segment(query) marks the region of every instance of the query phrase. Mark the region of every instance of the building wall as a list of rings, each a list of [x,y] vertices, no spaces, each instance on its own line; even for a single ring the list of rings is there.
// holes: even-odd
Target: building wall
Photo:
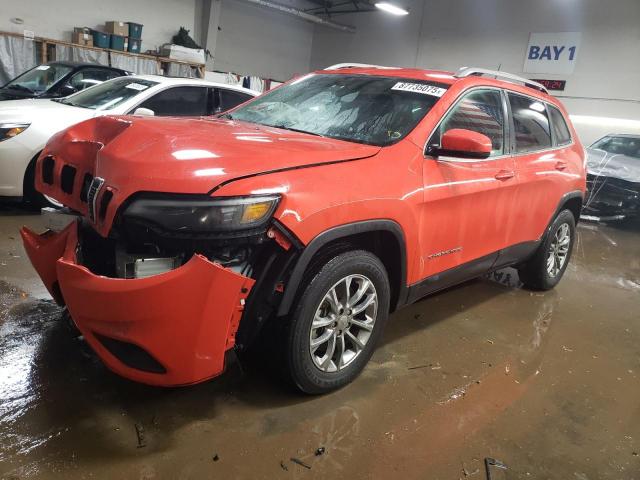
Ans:
[[[312,41],[314,30],[312,24],[289,15],[253,5],[240,0],[223,0],[219,16],[219,28],[215,42],[215,51],[212,69],[219,71],[228,71],[244,75],[252,75],[282,81],[287,80],[296,74],[306,73],[309,69]],[[212,43],[211,27],[209,31],[208,45]],[[210,25],[217,20],[213,18]]]
[[[83,1],[73,0],[0,0],[0,30],[21,33],[25,30],[32,30],[38,36],[60,40],[71,41],[71,34],[74,26],[86,26],[100,30],[104,29],[104,22],[112,20],[129,21],[143,24],[142,50],[155,49],[161,44],[170,43],[173,35],[183,26],[193,32],[195,13],[195,0],[87,0]],[[23,25],[12,24],[11,19],[16,17],[25,20]]]
[[[312,69],[344,61],[365,62],[453,70],[463,66],[473,66],[504,70],[525,76],[567,80],[566,91],[553,94],[562,98],[571,114],[579,115],[574,122],[586,144],[609,131],[640,131],[640,75],[640,55],[637,50],[640,39],[640,2],[636,0],[538,0],[532,3],[521,0],[431,0],[409,2],[411,14],[405,17],[392,17],[379,12],[353,15],[339,20],[357,26],[357,33],[349,35],[330,31],[322,27],[316,27],[311,58]],[[529,75],[523,73],[525,54],[530,32],[578,31],[583,33],[574,74],[569,75]],[[584,124],[583,117],[603,117],[604,121],[590,119]]]

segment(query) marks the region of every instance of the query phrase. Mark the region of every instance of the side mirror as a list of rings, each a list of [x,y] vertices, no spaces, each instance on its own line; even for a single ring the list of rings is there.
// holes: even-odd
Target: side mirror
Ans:
[[[492,142],[490,138],[480,133],[464,129],[452,129],[445,132],[441,137],[441,146],[430,146],[427,151],[428,155],[438,156],[442,156],[483,159],[490,156],[492,149]]]
[[[138,107],[133,113],[133,115],[146,116],[155,116],[155,112],[153,110],[146,108],[142,107]]]
[[[77,92],[76,88],[69,84],[65,84],[59,88],[58,93],[59,96],[64,97],[71,95]]]

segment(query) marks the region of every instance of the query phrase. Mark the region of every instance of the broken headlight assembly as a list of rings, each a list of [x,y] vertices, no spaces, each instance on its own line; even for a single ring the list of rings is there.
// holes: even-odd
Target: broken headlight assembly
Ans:
[[[200,234],[234,232],[264,228],[271,218],[281,197],[274,195],[270,195],[218,198],[201,195],[158,195],[148,194],[138,196],[126,209],[123,214],[123,218],[126,222],[133,221],[143,224],[153,229],[158,229],[164,232],[182,234]]]

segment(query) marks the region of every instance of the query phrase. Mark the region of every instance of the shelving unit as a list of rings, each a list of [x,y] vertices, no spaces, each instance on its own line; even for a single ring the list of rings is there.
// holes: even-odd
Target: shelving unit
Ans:
[[[55,48],[57,45],[100,52],[108,52],[109,64],[111,67],[111,54],[122,55],[149,60],[156,61],[161,72],[167,72],[169,64],[174,64],[185,65],[196,69],[200,78],[204,78],[205,64],[191,62],[173,59],[166,57],[145,54],[141,54],[95,47],[90,47],[59,40],[50,39],[42,37],[36,37],[29,39],[21,34],[9,32],[0,31],[0,35],[24,38],[27,40],[31,40],[36,43],[36,53],[41,63],[55,60]]]

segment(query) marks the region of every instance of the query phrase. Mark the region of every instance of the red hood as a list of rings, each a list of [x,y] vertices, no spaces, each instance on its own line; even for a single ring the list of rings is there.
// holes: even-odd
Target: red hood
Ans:
[[[103,224],[96,227],[103,234],[108,233],[116,208],[131,194],[141,191],[153,191],[177,193],[206,193],[221,184],[236,178],[285,169],[373,156],[379,151],[378,147],[325,138],[247,123],[207,118],[198,119],[162,118],[100,117],[80,123],[54,136],[45,149],[39,163],[37,185],[39,190],[84,213],[87,205],[79,200],[79,194],[85,173],[102,178],[113,195]],[[41,161],[47,154],[55,158],[54,179],[59,178],[63,164],[69,164],[77,169],[74,192],[70,194],[63,192],[55,179],[53,185],[43,184],[41,174]]]

